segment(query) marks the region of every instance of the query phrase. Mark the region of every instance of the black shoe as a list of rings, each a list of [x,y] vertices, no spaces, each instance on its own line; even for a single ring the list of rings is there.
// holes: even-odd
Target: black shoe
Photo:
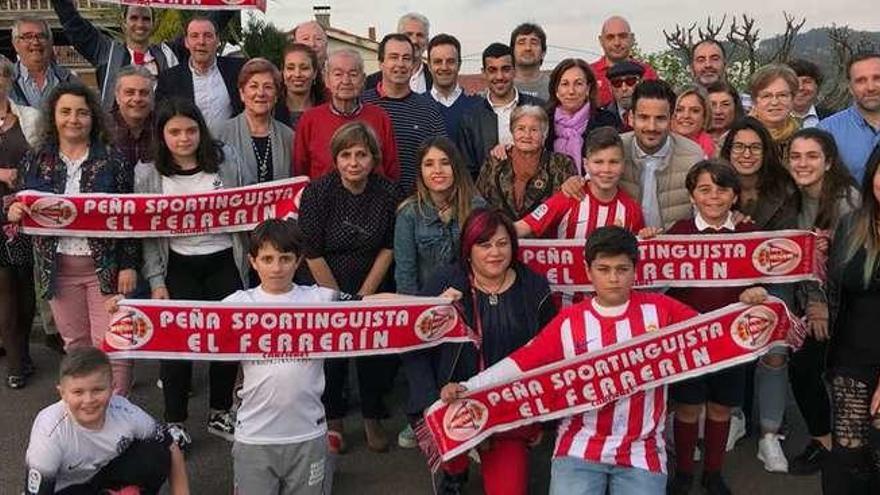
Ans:
[[[47,334],[44,341],[45,345],[56,352],[62,355],[66,354],[64,347],[64,342],[59,334]]]
[[[7,351],[6,351],[5,347],[1,346],[0,347],[0,357],[3,357],[7,355]]]
[[[706,495],[732,495],[732,492],[724,480],[720,472],[712,472],[704,474],[701,481],[701,484],[704,489]]]
[[[440,481],[437,492],[437,495],[460,495],[464,493],[468,478],[468,474],[467,472],[455,475],[442,472]]]
[[[26,383],[26,378],[22,375],[8,375],[6,384],[9,388],[14,389],[20,389],[25,387]]]
[[[25,378],[29,378],[33,376],[36,372],[36,368],[32,361],[28,360],[22,367],[22,374]]]
[[[813,438],[801,453],[791,460],[789,467],[789,474],[798,475],[811,475],[820,471],[830,456],[830,452],[819,442]]]
[[[667,495],[689,495],[693,481],[693,475],[684,473],[679,473],[677,472],[667,487]]]

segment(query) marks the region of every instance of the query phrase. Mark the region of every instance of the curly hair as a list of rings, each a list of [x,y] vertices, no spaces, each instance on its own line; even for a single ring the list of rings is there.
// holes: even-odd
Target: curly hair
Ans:
[[[111,141],[111,135],[107,125],[107,117],[100,103],[99,97],[92,89],[77,81],[60,83],[51,91],[45,102],[40,121],[41,125],[40,140],[43,145],[57,146],[59,142],[59,137],[55,113],[58,102],[63,95],[70,95],[80,97],[84,99],[91,115],[91,127],[89,135],[91,143],[98,143],[108,146]]]

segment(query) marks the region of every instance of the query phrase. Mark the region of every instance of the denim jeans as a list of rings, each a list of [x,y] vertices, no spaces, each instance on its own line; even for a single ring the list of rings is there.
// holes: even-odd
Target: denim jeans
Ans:
[[[573,457],[557,457],[552,460],[551,472],[550,495],[584,495],[605,494],[607,489],[608,495],[665,495],[667,475],[660,473],[654,473],[643,469],[594,463]]]

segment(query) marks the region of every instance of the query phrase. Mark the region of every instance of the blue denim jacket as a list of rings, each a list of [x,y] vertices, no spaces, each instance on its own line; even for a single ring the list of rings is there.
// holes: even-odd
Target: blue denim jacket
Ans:
[[[430,204],[426,204],[420,209],[414,200],[405,204],[398,211],[395,227],[394,249],[395,261],[395,279],[398,293],[417,295],[435,269],[454,263],[458,256],[461,219],[453,219],[446,225],[440,220],[436,208]],[[484,207],[487,203],[480,197],[474,197],[471,203],[472,208]]]

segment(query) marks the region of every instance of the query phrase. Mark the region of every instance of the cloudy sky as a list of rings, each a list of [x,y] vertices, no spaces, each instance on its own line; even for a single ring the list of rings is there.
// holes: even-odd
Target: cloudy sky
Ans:
[[[506,42],[511,29],[521,22],[532,21],[541,24],[548,33],[549,52],[545,64],[550,66],[560,59],[570,56],[580,56],[591,62],[601,51],[596,38],[603,20],[610,15],[619,14],[629,19],[641,47],[646,51],[654,51],[665,47],[662,29],[672,30],[676,23],[689,24],[696,21],[704,23],[708,14],[720,19],[723,15],[747,13],[757,18],[762,37],[784,31],[783,11],[807,18],[804,30],[833,23],[846,24],[855,29],[877,29],[878,10],[872,1],[856,0],[819,1],[815,0],[749,0],[727,1],[716,0],[642,1],[620,0],[616,2],[544,0],[427,0],[415,1],[393,0],[268,0],[267,18],[279,28],[288,28],[303,20],[311,18],[313,4],[331,5],[331,25],[365,36],[369,26],[375,26],[380,36],[395,29],[397,17],[406,12],[417,11],[430,18],[432,34],[447,32],[455,35],[461,40],[467,68],[478,67],[480,51],[492,41]]]

